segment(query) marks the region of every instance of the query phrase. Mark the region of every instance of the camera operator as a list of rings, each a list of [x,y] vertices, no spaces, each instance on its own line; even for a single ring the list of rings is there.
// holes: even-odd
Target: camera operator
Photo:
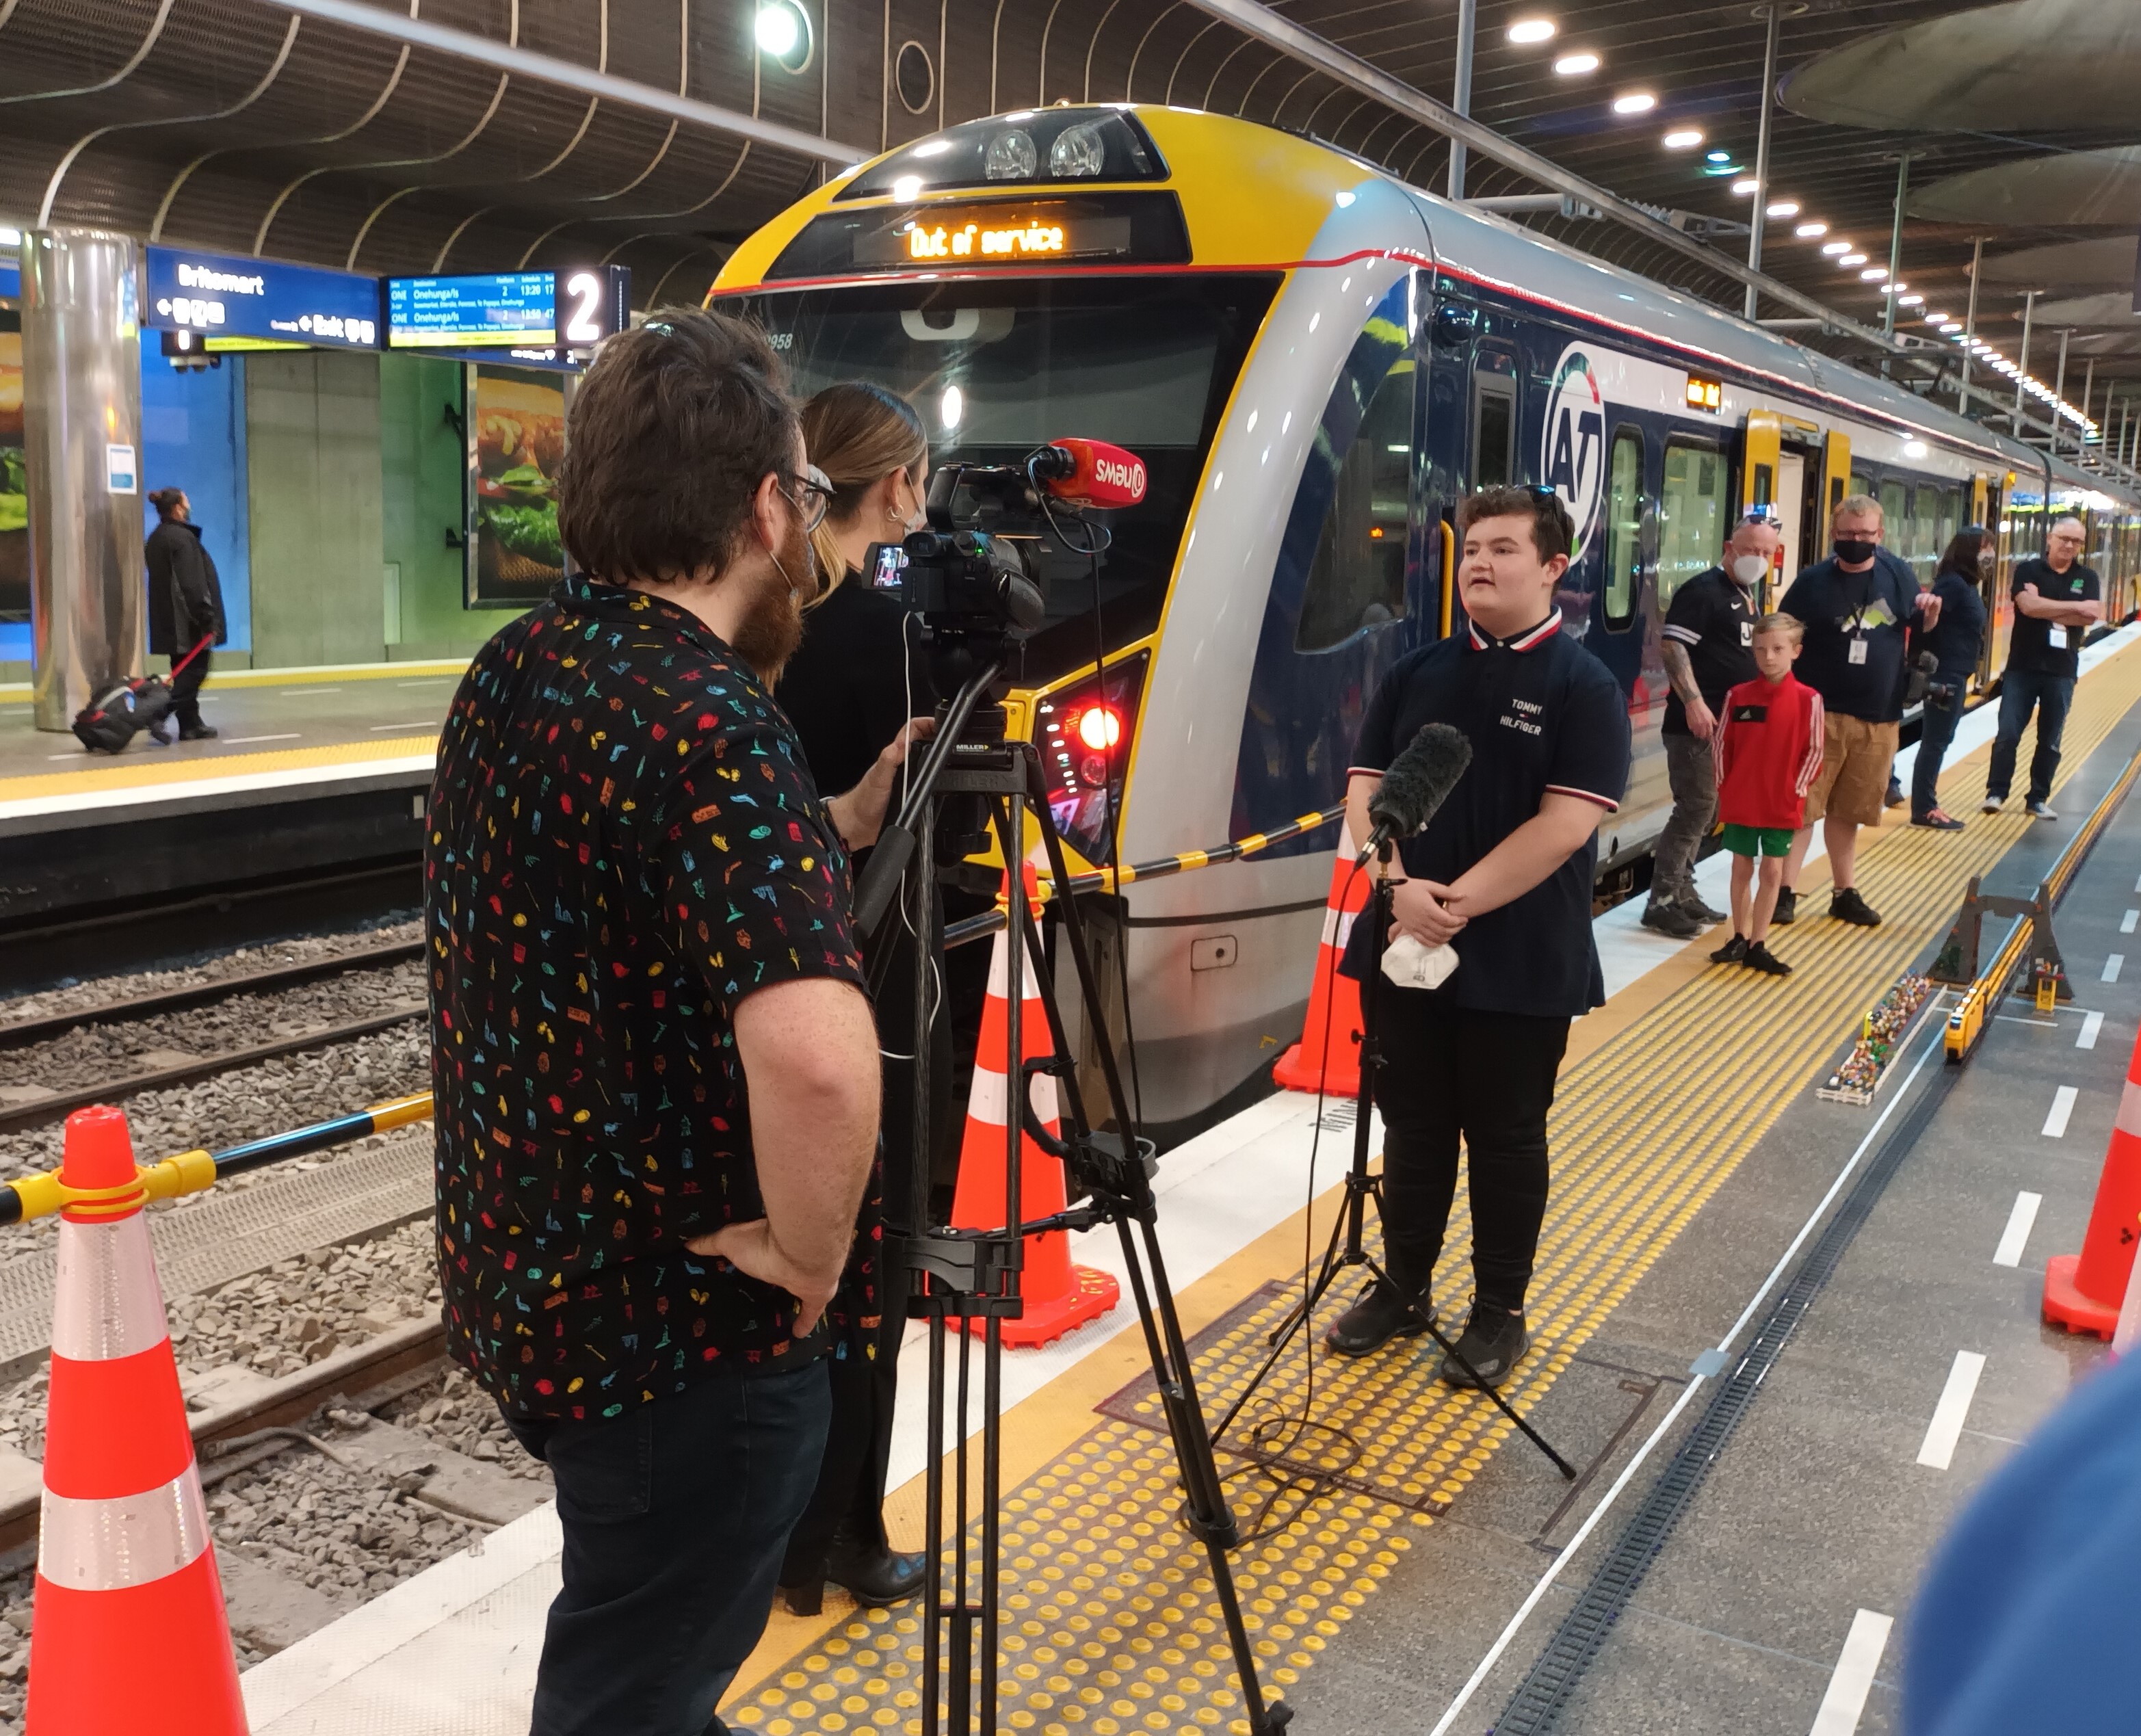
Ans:
[[[1403,842],[1393,928],[1430,947],[1451,942],[1459,961],[1435,990],[1372,985],[1383,1060],[1374,1088],[1385,1126],[1381,1204],[1387,1269],[1397,1288],[1378,1282],[1326,1335],[1332,1350],[1358,1356],[1425,1328],[1408,1298],[1425,1296],[1439,1256],[1455,1187],[1460,1135],[1467,1153],[1474,1229],[1474,1302],[1457,1349],[1486,1384],[1504,1384],[1530,1345],[1523,1311],[1549,1187],[1546,1121],[1571,1020],[1605,1000],[1591,925],[1596,826],[1618,807],[1629,767],[1630,735],[1625,701],[1612,674],[1563,628],[1554,588],[1568,564],[1574,527],[1552,489],[1514,486],[1485,489],[1461,504],[1464,554],[1456,575],[1467,627],[1401,658],[1374,695],[1363,720],[1346,796],[1353,836],[1369,835],[1368,804],[1395,755],[1430,722],[1454,725],[1472,744],[1470,767],[1420,834]],[[1369,924],[1355,923],[1342,967],[1358,978],[1369,968]],[[1472,1381],[1447,1359],[1440,1377],[1454,1386]]]
[[[872,544],[897,543],[923,525],[930,456],[923,423],[904,399],[871,383],[854,381],[824,388],[802,407],[805,446],[834,489],[827,518],[812,534],[822,589],[806,609],[802,642],[784,671],[775,696],[793,724],[815,777],[829,788],[857,782],[914,712],[928,712],[935,699],[926,655],[912,642],[920,627],[896,594],[873,588],[862,568]],[[834,1405],[826,1452],[811,1501],[791,1535],[779,1581],[791,1614],[816,1615],[829,1579],[867,1606],[890,1606],[916,1594],[923,1582],[924,1557],[891,1550],[882,1515],[905,1315],[893,1283],[874,1330],[837,1335],[829,1369]],[[884,1215],[891,1223],[911,1223],[914,973],[920,949],[896,922],[877,942],[896,949],[876,1002],[877,1023],[883,1051]],[[952,1020],[942,1015],[931,1022],[933,1170],[956,1160]]]
[[[846,852],[875,838],[912,731],[903,731],[846,795],[821,801],[770,686],[796,643],[813,576],[809,537],[831,489],[811,473],[780,364],[757,327],[716,314],[673,311],[606,342],[581,383],[559,479],[561,537],[580,570],[477,653],[443,729],[426,848],[441,1271],[449,1348],[495,1398],[518,1438],[552,1468],[564,1535],[563,1588],[550,1610],[534,1700],[533,1736],[697,1736],[721,1730],[717,1699],[763,1630],[782,1550],[817,1477],[829,1404],[821,1317],[834,1301],[878,1313],[873,1233],[856,1234],[878,1134],[878,1045],[849,925]]]

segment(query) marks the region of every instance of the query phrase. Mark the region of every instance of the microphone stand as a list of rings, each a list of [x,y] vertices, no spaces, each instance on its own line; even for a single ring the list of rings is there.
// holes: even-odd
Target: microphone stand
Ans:
[[[1398,1285],[1365,1247],[1365,1220],[1367,1204],[1373,1200],[1379,1220],[1385,1217],[1380,1175],[1371,1172],[1371,1114],[1377,1071],[1385,1065],[1381,1033],[1381,996],[1387,985],[1382,967],[1387,934],[1393,920],[1392,841],[1386,836],[1376,848],[1369,903],[1356,920],[1370,922],[1369,968],[1361,986],[1362,1029],[1351,1162],[1344,1182],[1345,1197],[1315,1280],[1305,1298],[1268,1336],[1269,1354],[1212,1432],[1214,1442],[1223,1438],[1235,1419],[1270,1374],[1296,1335],[1307,1325],[1317,1306],[1344,1270],[1365,1266],[1375,1281],[1390,1285],[1412,1305],[1437,1345],[1568,1480],[1574,1481],[1577,1471],[1492,1386],[1481,1380],[1476,1370],[1440,1329],[1430,1304],[1431,1271],[1415,1294]]]

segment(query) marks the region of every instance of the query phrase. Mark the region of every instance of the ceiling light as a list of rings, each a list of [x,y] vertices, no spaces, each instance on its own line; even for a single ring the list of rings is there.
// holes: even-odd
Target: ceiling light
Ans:
[[[1944,312],[1929,312],[1922,317],[1930,323],[1942,323],[1948,321],[1949,316]]]
[[[1795,227],[1794,234],[1800,239],[1813,239],[1826,234],[1828,226],[1824,223],[1818,221],[1809,221],[1799,224]]]
[[[1866,263],[1868,256],[1862,252],[1853,251],[1839,256],[1836,263],[1842,268],[1853,268],[1863,265]]]
[[[1699,130],[1692,129],[1682,129],[1670,132],[1664,135],[1661,142],[1665,148],[1671,150],[1682,150],[1692,148],[1703,141],[1704,135]]]
[[[1939,327],[1943,335],[1953,336],[1961,332],[1962,329],[1961,323],[1947,321],[1940,323]]]
[[[1530,18],[1518,21],[1510,26],[1507,32],[1508,40],[1513,44],[1528,45],[1546,42],[1555,36],[1557,27],[1552,20],[1543,18]]]
[[[1922,305],[1924,299],[1922,295],[1914,293],[1898,297],[1899,305],[1909,307]]]
[[[1852,244],[1846,240],[1835,240],[1825,243],[1821,249],[1822,253],[1833,257],[1852,252]]]
[[[1654,94],[1639,91],[1628,93],[1616,98],[1612,106],[1614,113],[1623,115],[1632,115],[1646,112],[1656,106],[1657,100]]]
[[[1714,150],[1706,153],[1706,160],[1715,164],[1722,164],[1730,161],[1730,153],[1721,150]]]
[[[1786,199],[1771,202],[1765,208],[1765,217],[1773,219],[1786,219],[1798,215],[1802,207],[1797,201]]]
[[[1720,162],[1710,162],[1706,164],[1702,172],[1707,176],[1715,178],[1736,177],[1744,174],[1744,166],[1727,160]]]
[[[1868,267],[1860,272],[1860,276],[1863,281],[1875,282],[1886,278],[1888,274],[1885,268],[1878,267]]]
[[[813,45],[809,19],[794,0],[762,0],[756,12],[754,32],[756,42],[760,52],[790,73],[800,72],[809,65]]]
[[[1601,58],[1597,54],[1586,51],[1568,54],[1558,57],[1553,63],[1553,71],[1558,75],[1564,76],[1581,76],[1597,71],[1601,64]]]
[[[1750,196],[1757,191],[1760,184],[1757,179],[1747,178],[1734,181],[1730,190],[1735,196]]]

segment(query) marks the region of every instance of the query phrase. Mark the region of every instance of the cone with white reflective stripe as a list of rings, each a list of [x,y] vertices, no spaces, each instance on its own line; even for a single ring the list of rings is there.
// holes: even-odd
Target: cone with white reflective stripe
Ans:
[[[1012,1071],[1008,1064],[1008,933],[999,930],[993,941],[989,981],[979,1035],[952,1219],[955,1227],[982,1231],[1007,1225],[1007,1104]],[[1111,1274],[1072,1264],[1066,1232],[1026,1237],[1021,1285],[1022,1314],[1002,1323],[1002,1342],[1027,1347],[1042,1345],[1110,1311],[1119,1300],[1119,1286]],[[1063,1211],[1067,1202],[1063,1167],[1028,1135],[1021,1138],[1021,1220],[1030,1222]],[[1021,969],[1021,1049],[1028,1060],[1055,1052],[1030,949]],[[1051,1135],[1060,1133],[1054,1078],[1036,1074],[1029,1095],[1034,1114]],[[1035,870],[1027,863],[1026,895],[1031,899]]]
[[[247,1726],[214,1552],[126,1120],[116,1108],[79,1109],[66,1120],[62,1181],[103,1197],[68,1204],[59,1226],[54,1324],[25,1736],[244,1736]]]
[[[1362,1017],[1358,983],[1336,970],[1356,919],[1369,900],[1369,873],[1354,868],[1359,847],[1351,832],[1350,818],[1341,823],[1341,838],[1323,923],[1302,1035],[1274,1065],[1274,1079],[1282,1088],[1348,1098],[1357,1094]]]
[[[2141,1039],[2137,1040],[2080,1253],[2053,1257],[2047,1264],[2041,1312],[2047,1321],[2113,1340],[2134,1264],[2137,1237],[2141,1237]]]

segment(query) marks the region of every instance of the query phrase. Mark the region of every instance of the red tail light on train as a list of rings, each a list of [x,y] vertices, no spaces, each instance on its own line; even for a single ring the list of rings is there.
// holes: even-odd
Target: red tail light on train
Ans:
[[[1103,681],[1089,676],[1042,699],[1037,706],[1035,732],[1056,824],[1066,839],[1091,861],[1107,854],[1110,812],[1119,804],[1149,659],[1143,652],[1108,668]]]

